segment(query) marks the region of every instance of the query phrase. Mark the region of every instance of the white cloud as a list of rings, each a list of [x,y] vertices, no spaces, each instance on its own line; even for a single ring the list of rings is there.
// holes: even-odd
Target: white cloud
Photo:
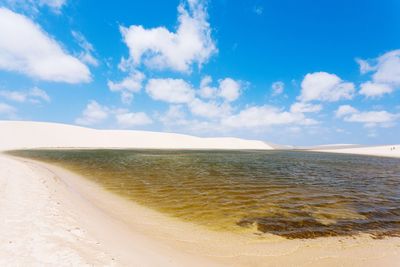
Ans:
[[[140,91],[142,87],[142,82],[144,81],[145,77],[144,73],[137,71],[133,71],[130,75],[119,82],[108,81],[108,86],[111,91],[116,92],[121,92],[121,96],[122,102],[126,103],[130,103],[132,100],[134,92],[135,93]]]
[[[146,91],[151,98],[173,104],[185,104],[192,115],[206,118],[214,120],[231,114],[232,107],[230,106],[229,102],[237,99],[241,93],[240,83],[230,78],[226,78],[219,81],[219,87],[211,87],[212,78],[210,76],[206,76],[201,80],[200,89],[196,90],[187,82],[181,79],[150,79],[146,86]],[[208,99],[206,101],[196,97],[196,93],[204,99]]]
[[[153,121],[147,114],[143,112],[132,112],[126,109],[120,109],[106,106],[102,105],[92,99],[87,105],[83,111],[81,116],[76,119],[75,123],[82,125],[94,125],[107,122],[108,123],[112,123],[115,121],[117,126],[124,128],[129,128],[135,126],[139,126],[151,124]]]
[[[188,103],[194,99],[195,95],[195,91],[190,84],[181,79],[174,79],[168,78],[166,79],[150,79],[146,86],[146,91],[154,100],[158,100],[163,101],[170,103]]]
[[[0,92],[0,96],[12,101],[24,103],[24,102],[39,103],[42,101],[50,102],[50,98],[46,92],[40,88],[34,87],[34,88],[28,91],[22,91],[2,90]]]
[[[230,78],[226,78],[222,80],[221,80],[219,84],[219,96],[230,102],[234,101],[238,99],[241,93],[241,83]]]
[[[273,93],[271,94],[275,95],[278,95],[283,93],[285,84],[281,81],[278,81],[274,82],[271,86]]]
[[[42,6],[46,5],[53,9],[53,10],[57,11],[57,12],[61,10],[61,9],[65,4],[67,0],[39,0],[39,5]]]
[[[316,100],[334,102],[343,99],[351,99],[354,94],[354,84],[349,82],[343,82],[337,75],[324,72],[316,72],[314,73],[310,73],[306,75],[301,84],[301,95],[297,98],[304,102]]]
[[[371,81],[362,84],[360,93],[368,97],[378,97],[382,95],[391,93],[396,89],[400,87],[400,49],[396,50],[390,51],[374,59],[368,60],[358,60],[360,66],[360,70],[362,74],[368,72],[373,71],[372,77]]]
[[[340,118],[346,115],[357,113],[358,113],[358,110],[353,107],[349,105],[341,105],[336,111],[335,113],[336,117]]]
[[[37,13],[39,8],[45,6],[49,7],[52,11],[56,13],[60,13],[63,6],[66,4],[67,0],[1,0],[0,3],[4,5],[14,9],[18,9],[35,13]]]
[[[135,112],[137,113],[131,112],[127,112],[125,113],[120,113],[116,114],[116,118],[118,125],[124,128],[130,128],[128,127],[147,125],[152,123],[153,121],[143,112]]]
[[[383,83],[390,84],[394,86],[400,86],[400,49],[398,50],[394,50],[387,53],[383,55],[378,58],[377,70],[373,75],[373,81],[377,83]]]
[[[84,35],[79,32],[73,31],[70,32],[78,44],[83,50],[79,55],[79,57],[81,61],[90,65],[97,66],[99,65],[98,61],[93,54],[94,52],[94,48],[92,44],[88,42]]]
[[[349,105],[342,105],[337,109],[336,113],[336,117],[343,118],[344,121],[351,122],[363,123],[365,127],[376,127],[374,126],[387,127],[392,126],[396,120],[400,118],[399,114],[390,113],[384,110],[380,111],[364,111],[362,112]]]
[[[318,123],[314,120],[305,117],[303,113],[295,113],[281,110],[277,108],[269,106],[253,106],[245,109],[236,114],[223,119],[222,121],[222,125],[232,128],[259,128],[272,126],[277,125],[293,124],[306,125],[310,125]]]
[[[186,114],[183,109],[183,105],[170,105],[166,113],[160,116],[159,118],[161,122],[165,125],[170,126],[178,125],[183,126],[181,125],[186,125],[190,122],[186,119]]]
[[[242,91],[243,82],[234,80],[234,79],[228,77],[220,80],[219,81],[218,87],[212,86],[212,77],[207,75],[208,76],[203,77],[200,83],[200,87],[198,91],[199,96],[205,99],[214,99],[219,97],[228,102],[232,102],[238,99]]]
[[[371,82],[370,81],[362,84],[361,85],[361,91],[360,89],[359,93],[366,96],[367,97],[379,97],[385,94],[388,94],[392,92],[393,90],[393,88],[387,84],[383,84]]]
[[[219,104],[212,102],[205,102],[199,99],[195,99],[188,103],[188,106],[192,114],[199,116],[208,118],[212,119],[217,118],[224,117],[230,114],[231,110],[231,108],[229,104],[225,103]]]
[[[15,115],[13,114],[17,111],[16,110],[14,107],[7,104],[3,103],[0,102],[0,114],[9,115]]]
[[[176,32],[171,32],[164,27],[159,27],[150,29],[146,29],[141,26],[134,25],[129,27],[120,27],[123,38],[130,51],[130,56],[134,64],[138,65],[144,63],[147,67],[155,69],[169,69],[182,72],[190,72],[192,64],[198,64],[199,68],[204,63],[206,63],[212,54],[216,53],[217,50],[211,36],[211,30],[207,18],[206,6],[203,0],[188,0],[186,4],[182,3],[178,6],[178,26]]]
[[[74,121],[78,124],[85,125],[92,125],[100,123],[107,119],[109,116],[110,110],[108,107],[100,105],[100,104],[93,100],[91,100],[87,105],[82,114],[81,117],[78,118]]]
[[[56,41],[52,38],[37,25],[28,18],[22,15],[13,12],[5,8],[0,8],[0,70],[12,71],[19,72],[38,79],[50,81],[72,83],[89,82],[91,78],[90,72],[86,65],[76,58],[66,53]]]
[[[180,131],[199,134],[200,132],[207,134],[219,132],[225,134],[244,130],[254,132],[261,132],[266,131],[275,127],[291,125],[292,126],[312,126],[318,124],[316,120],[306,117],[304,113],[297,113],[270,106],[251,106],[237,112],[233,113],[229,103],[217,104],[213,102],[204,102],[197,99],[187,104],[188,110],[195,116],[189,116],[185,109],[185,105],[174,105],[170,106],[167,112],[159,116],[159,120],[169,129],[175,131]],[[205,118],[208,120],[201,120],[196,118],[196,116]]]
[[[32,98],[33,97],[39,98],[47,102],[51,102],[49,101],[51,100],[47,93],[43,90],[39,88],[35,87],[29,92],[29,94]]]
[[[6,99],[18,102],[25,102],[27,97],[26,94],[27,93],[17,91],[1,90],[0,93],[0,97],[6,98]]]
[[[350,116],[344,117],[344,120],[348,122],[356,122],[363,123],[367,127],[373,127],[378,126],[385,127],[392,126],[395,121],[399,118],[399,115],[397,114],[390,113],[386,111],[368,111],[364,112],[360,112],[351,114]]]
[[[357,58],[356,61],[359,65],[360,69],[360,73],[363,74],[376,70],[376,67],[372,66],[367,60],[362,60],[364,59]]]
[[[214,98],[216,97],[218,92],[217,91],[218,89],[214,87],[211,86],[212,81],[212,77],[208,75],[204,77],[203,77],[200,83],[199,95],[203,98]]]
[[[318,112],[322,110],[322,105],[317,104],[313,104],[301,102],[297,102],[293,104],[292,104],[290,108],[290,111],[293,113],[313,113]]]

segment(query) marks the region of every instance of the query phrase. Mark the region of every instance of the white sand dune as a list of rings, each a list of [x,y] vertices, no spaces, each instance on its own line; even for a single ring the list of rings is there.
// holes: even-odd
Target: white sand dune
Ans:
[[[236,138],[225,137],[215,138],[203,138],[180,134],[143,131],[121,130],[99,130],[69,125],[63,124],[40,122],[18,121],[0,121],[0,150],[5,150],[27,148],[54,148],[58,147],[69,148],[135,148],[190,149],[258,149],[263,150],[274,149],[265,142],[254,140],[247,140]]]
[[[344,148],[346,147],[330,148],[321,148],[321,147],[314,149],[311,150],[313,151],[323,152],[336,153],[352,154],[365,155],[380,156],[389,157],[400,157],[400,145],[385,145],[383,146],[376,146],[358,147]]]

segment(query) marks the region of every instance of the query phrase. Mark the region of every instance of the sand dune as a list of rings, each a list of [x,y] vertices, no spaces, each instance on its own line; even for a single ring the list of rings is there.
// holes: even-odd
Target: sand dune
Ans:
[[[5,150],[27,148],[53,148],[57,147],[72,148],[143,148],[198,149],[274,149],[265,142],[254,140],[247,140],[236,138],[223,137],[219,138],[203,138],[180,134],[143,131],[121,130],[99,130],[69,125],[53,123],[21,121],[0,121],[0,150]]]
[[[378,146],[356,147],[347,148],[343,147],[325,148],[320,147],[315,149],[310,149],[313,151],[323,152],[336,153],[354,154],[363,155],[384,156],[385,157],[400,157],[400,145],[387,145],[383,146]]]

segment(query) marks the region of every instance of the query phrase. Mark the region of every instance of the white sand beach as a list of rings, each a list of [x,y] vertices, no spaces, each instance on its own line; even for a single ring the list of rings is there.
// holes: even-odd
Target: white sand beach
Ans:
[[[105,190],[98,185],[76,174],[58,167],[36,161],[17,158],[1,153],[0,158],[0,266],[48,265],[67,266],[87,265],[92,266],[273,266],[394,266],[400,261],[400,238],[372,239],[368,236],[350,237],[321,238],[309,240],[289,240],[279,237],[254,239],[243,235],[213,232],[196,225],[185,223],[126,200]],[[161,148],[272,149],[266,143],[257,141],[250,141],[232,138],[199,138],[182,135],[133,131],[105,131],[58,124],[26,122],[0,122],[0,150],[24,148],[72,148],[76,147],[93,148]]]

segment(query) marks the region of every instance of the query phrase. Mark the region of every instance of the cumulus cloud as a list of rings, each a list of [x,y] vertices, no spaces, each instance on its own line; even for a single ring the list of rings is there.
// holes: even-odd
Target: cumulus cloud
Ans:
[[[133,98],[133,94],[138,92],[140,91],[142,87],[142,83],[145,79],[145,75],[141,72],[137,71],[133,71],[129,76],[118,82],[114,82],[109,80],[107,84],[108,84],[109,89],[113,92],[120,92],[121,94],[121,98],[122,102],[126,103],[130,103],[131,102]]]
[[[178,126],[187,125],[189,122],[186,117],[186,114],[184,110],[182,105],[170,105],[167,111],[159,117],[159,119],[164,125],[169,126],[173,126],[180,125]]]
[[[28,102],[33,103],[39,103],[43,101],[48,102],[51,100],[47,93],[43,90],[39,88],[35,87],[28,91],[3,90],[0,90],[0,97],[2,97],[9,100],[22,103]]]
[[[166,79],[150,79],[147,84],[145,89],[149,96],[155,100],[165,101],[165,102],[178,104],[179,103],[187,103],[195,99],[195,91],[190,84],[185,81],[181,79],[174,79],[168,78]]]
[[[199,92],[198,92],[201,97],[206,99],[209,98],[215,98],[217,95],[218,91],[217,91],[218,89],[212,86],[211,85],[212,81],[212,77],[208,75],[207,75],[201,79]]]
[[[383,83],[395,86],[400,86],[400,49],[398,50],[391,51],[381,56],[377,60],[378,62],[376,67],[376,71],[373,75],[373,81],[377,83]]]
[[[230,78],[226,78],[222,80],[221,79],[219,86],[219,96],[226,100],[226,101],[230,102],[234,101],[238,99],[241,93],[241,83]]]
[[[317,125],[318,121],[307,117],[304,112],[300,112],[286,111],[281,108],[270,106],[251,106],[235,112],[228,102],[218,104],[214,102],[205,102],[197,99],[185,105],[174,105],[170,106],[166,113],[159,116],[159,120],[169,129],[177,130],[186,132],[197,133],[202,132],[207,134],[219,132],[220,133],[231,133],[234,131],[243,130],[257,132],[261,132],[266,131],[275,127],[292,125],[298,127]],[[190,116],[185,107],[190,111],[193,116]],[[206,120],[200,119],[197,117],[206,118]]]
[[[336,113],[336,117],[343,118],[344,121],[351,122],[363,123],[365,127],[374,127],[378,126],[383,127],[388,127],[393,125],[395,121],[399,119],[400,115],[391,113],[384,110],[378,111],[364,111],[362,112],[348,105],[342,105],[337,109]]]
[[[108,107],[100,105],[100,104],[93,100],[90,100],[83,112],[81,116],[75,120],[76,123],[82,125],[92,125],[100,123],[106,120],[109,116],[110,110]]]
[[[84,35],[82,33],[75,31],[71,31],[71,33],[74,38],[78,44],[82,49],[83,50],[79,55],[80,60],[85,63],[90,65],[97,66],[99,65],[98,61],[94,55],[93,56],[94,50],[94,48],[92,44],[88,42]]]
[[[238,99],[242,92],[243,82],[235,80],[229,77],[222,79],[218,80],[218,86],[212,86],[212,77],[207,75],[207,76],[203,77],[200,83],[200,87],[198,91],[198,95],[205,99],[214,99],[218,97],[228,102],[232,102]]]
[[[306,75],[301,84],[301,94],[298,98],[299,100],[304,102],[316,100],[320,101],[324,101],[333,102],[343,99],[351,99],[355,93],[354,84],[349,82],[345,82],[335,74],[331,74],[324,72],[314,72]]]
[[[293,104],[292,104],[290,108],[290,111],[294,113],[313,113],[318,112],[322,110],[322,105],[313,104],[301,102],[297,102]]]
[[[371,77],[371,81],[362,84],[361,87],[360,94],[364,95],[367,97],[378,97],[392,92],[396,89],[400,87],[400,50],[396,50],[390,51],[374,59],[366,60],[358,60],[360,66],[360,70],[362,74],[369,72],[373,72]]]
[[[150,79],[147,84],[145,89],[146,91],[152,99],[166,102],[172,104],[184,104],[187,109],[192,115],[213,120],[230,115],[232,110],[230,103],[238,98],[241,92],[241,83],[230,78],[220,79],[218,87],[211,87],[212,79],[210,76],[206,76],[201,80],[199,89],[194,89],[192,85],[181,79],[173,79],[169,78],[165,79]],[[196,94],[200,96],[200,98],[196,97]]]
[[[221,122],[224,126],[232,128],[263,128],[276,125],[298,124],[299,125],[312,125],[317,123],[315,120],[305,117],[303,113],[295,113],[281,110],[275,107],[269,106],[253,106],[245,109],[241,111],[237,114],[224,118]]]
[[[207,117],[205,118],[213,119],[223,117],[229,115],[231,112],[231,107],[228,103],[223,103],[219,104],[214,102],[205,102],[199,99],[195,99],[188,103],[189,110],[190,110],[192,114],[202,117]]]
[[[283,93],[285,84],[281,81],[277,81],[275,82],[271,85],[272,91],[272,95],[278,95]]]
[[[207,20],[208,16],[204,0],[189,0],[185,3],[181,3],[178,7],[178,25],[175,33],[163,27],[147,29],[140,25],[133,25],[129,27],[120,27],[123,39],[129,49],[131,62],[136,65],[143,63],[148,67],[154,69],[168,69],[181,72],[190,72],[192,64],[197,64],[200,68],[217,50],[215,44],[211,37],[211,29]]]
[[[36,24],[28,18],[5,8],[0,8],[0,70],[19,72],[34,78],[48,81],[74,83],[89,82],[91,78],[90,72],[87,66],[78,59],[65,52],[57,42],[45,32]]]
[[[340,118],[346,115],[357,113],[358,113],[358,110],[353,107],[349,105],[341,105],[336,111],[335,113],[336,117]]]
[[[116,121],[116,125],[122,128],[129,128],[135,126],[141,126],[151,124],[153,121],[146,113],[142,112],[132,112],[126,109],[120,109],[106,106],[102,105],[95,101],[91,99],[83,111],[81,116],[76,119],[75,123],[88,126],[103,123],[107,121],[112,124]],[[111,120],[111,122],[108,121]]]
[[[152,119],[147,116],[148,115],[143,112],[135,112],[137,113],[131,112],[121,112],[123,113],[118,113],[116,114],[116,118],[118,125],[124,128],[130,128],[128,127],[147,125],[153,123]]]
[[[396,120],[400,117],[396,114],[390,113],[386,111],[369,111],[365,112],[361,112],[355,113],[347,117],[344,117],[344,120],[350,122],[354,122],[365,123],[363,124],[367,127],[381,126],[384,127],[391,126],[395,120]]]
[[[371,81],[361,84],[361,88],[359,92],[361,94],[366,96],[367,97],[371,97],[371,98],[375,97],[379,97],[385,94],[388,94],[392,92],[393,90],[394,89],[390,86],[391,85],[378,83],[370,82]]]

